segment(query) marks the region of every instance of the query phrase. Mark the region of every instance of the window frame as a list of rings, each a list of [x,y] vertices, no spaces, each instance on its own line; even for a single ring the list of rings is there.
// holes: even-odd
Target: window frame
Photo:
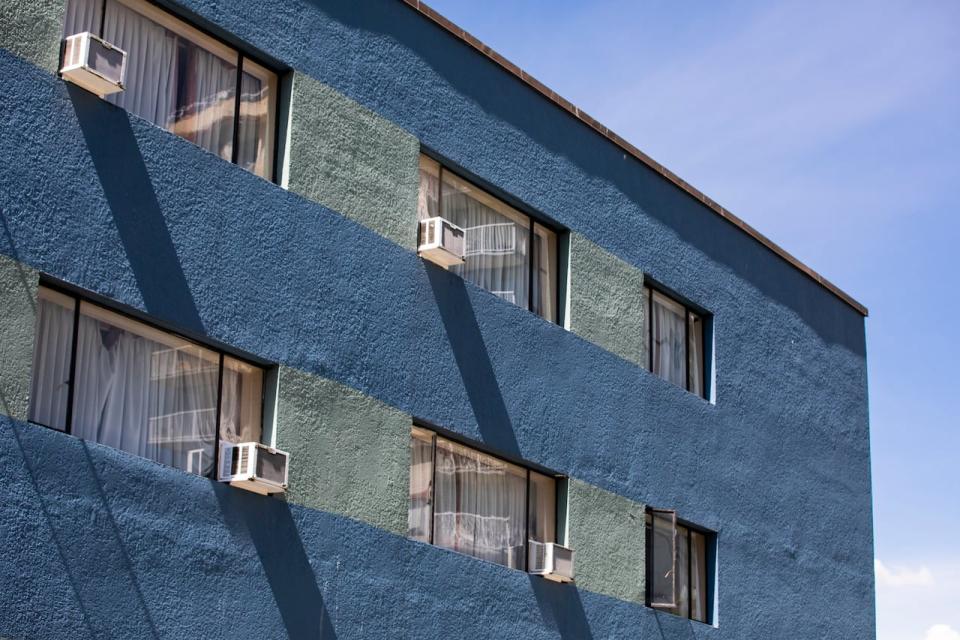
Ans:
[[[57,281],[41,278],[37,289],[47,289],[59,295],[70,298],[74,303],[72,332],[66,405],[64,416],[64,426],[63,430],[32,420],[27,420],[32,424],[61,433],[72,436],[74,400],[77,372],[79,331],[82,304],[93,306],[99,310],[118,315],[127,320],[144,325],[150,331],[155,331],[188,342],[217,356],[218,369],[217,382],[217,397],[215,419],[214,460],[211,471],[203,477],[216,480],[219,461],[221,438],[221,416],[223,401],[223,382],[225,366],[225,358],[229,357],[242,363],[262,370],[262,382],[260,392],[261,430],[260,440],[262,444],[268,432],[267,424],[266,403],[271,369],[275,366],[208,341],[201,340],[163,324],[141,312],[126,307],[103,297]],[[37,344],[35,335],[32,357],[36,355]]]
[[[645,513],[645,602],[646,606],[671,615],[708,625],[713,625],[714,613],[715,572],[717,533],[678,517],[675,510],[655,508],[647,506]],[[652,519],[655,513],[673,513],[674,542],[673,546],[674,604],[652,602],[652,591],[654,563]],[[704,620],[698,620],[693,617],[692,587],[693,581],[693,546],[692,541],[694,532],[704,538],[704,554],[703,563],[706,579],[704,585]],[[688,611],[686,615],[669,611],[670,608],[679,608],[680,603],[677,597],[681,584],[677,579],[677,569],[679,562],[680,534],[679,527],[686,529],[686,546],[687,550],[685,579],[688,592]]]
[[[520,307],[552,324],[562,325],[565,292],[560,284],[561,266],[565,259],[560,255],[565,245],[562,241],[562,237],[566,230],[545,221],[542,216],[532,214],[529,208],[510,196],[504,197],[498,189],[480,183],[476,180],[467,177],[461,172],[453,168],[440,157],[421,147],[420,155],[437,164],[438,168],[437,216],[444,218],[443,201],[444,172],[448,172],[457,180],[476,190],[481,194],[514,211],[518,216],[526,218],[530,240],[528,255],[527,301],[525,307],[513,302],[514,305]],[[556,254],[552,272],[553,285],[556,290],[553,321],[533,311],[534,294],[533,290],[534,274],[539,268],[535,261],[534,240],[538,227],[554,235]],[[419,246],[420,225],[417,224],[417,245]]]
[[[531,521],[530,513],[531,483],[531,473],[536,473],[554,480],[554,543],[566,547],[567,526],[564,520],[567,510],[566,504],[568,493],[567,485],[568,477],[539,467],[498,454],[451,434],[446,430],[414,421],[411,427],[410,438],[414,438],[414,431],[430,433],[431,451],[431,473],[429,499],[430,515],[429,520],[430,528],[427,540],[421,542],[483,561],[490,561],[436,544],[434,536],[435,524],[437,453],[437,439],[441,438],[456,445],[464,447],[507,464],[520,468],[524,471],[526,484],[524,506],[524,547],[522,567],[514,568],[519,571],[529,572],[529,564]],[[407,537],[411,539],[408,530]],[[408,462],[408,469],[412,466]]]
[[[646,328],[647,370],[659,378],[664,379],[653,368],[653,330],[652,313],[655,293],[684,308],[684,351],[686,372],[684,390],[705,399],[710,398],[710,390],[708,386],[708,359],[706,349],[708,342],[708,327],[713,326],[707,323],[713,318],[710,314],[697,307],[690,305],[681,298],[645,278],[643,285],[645,290],[644,299],[646,310],[645,318]],[[698,318],[701,324],[700,349],[702,361],[700,365],[700,385],[701,391],[698,395],[692,388],[691,379],[692,375],[690,341],[690,324],[692,318]]]
[[[241,90],[245,60],[253,65],[247,73],[271,85],[272,92],[271,105],[273,120],[267,127],[270,151],[267,155],[270,166],[266,176],[260,176],[252,171],[249,172],[279,185],[280,175],[279,141],[281,128],[280,95],[283,72],[256,54],[218,35],[189,19],[152,0],[99,0],[101,4],[98,27],[95,34],[102,38],[104,34],[107,2],[116,2],[139,14],[227,62],[235,65],[237,70],[233,111],[234,123],[232,136],[231,163],[238,166],[241,105]],[[264,74],[273,76],[273,83],[264,78]]]

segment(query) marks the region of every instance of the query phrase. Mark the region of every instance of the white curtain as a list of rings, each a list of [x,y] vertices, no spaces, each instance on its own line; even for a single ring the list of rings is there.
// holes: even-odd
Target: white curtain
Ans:
[[[421,156],[418,214],[420,220],[440,215],[465,230],[466,259],[464,264],[450,267],[450,271],[507,300],[524,308],[528,307],[530,230],[528,219],[468,183],[446,172],[441,186],[439,163]],[[442,189],[442,207],[440,202]]]
[[[241,81],[241,96],[237,162],[241,166],[258,175],[264,176],[268,162],[264,145],[267,135],[269,102],[270,98],[267,84],[256,77],[244,72]]]
[[[683,388],[687,388],[686,343],[686,313],[684,307],[653,291],[651,312],[652,334],[652,355],[653,373]]]
[[[688,361],[690,380],[690,391],[700,396],[704,396],[704,358],[703,321],[698,315],[690,313],[688,319],[689,330]]]
[[[557,488],[555,478],[531,471],[530,475],[529,534],[530,539],[539,542],[556,542],[556,526],[557,522],[556,495]]]
[[[66,7],[64,25],[64,37],[84,32],[99,34],[103,0],[69,0]]]
[[[114,0],[69,0],[66,11],[65,30],[66,35],[86,30],[101,34],[100,21],[101,2],[106,1],[106,10],[103,17],[102,38],[127,52],[126,87],[124,91],[107,96],[107,100],[137,115],[171,131],[228,160],[232,158],[236,82],[236,59],[227,60]],[[262,140],[246,142],[246,161],[255,163],[262,154],[258,150]],[[264,133],[256,126],[249,126],[246,133],[247,137],[255,137]]]
[[[701,533],[693,531],[691,535],[691,565],[690,569],[691,581],[691,605],[690,618],[706,623],[707,617],[706,587],[707,583],[706,558],[706,537]]]
[[[74,321],[74,301],[68,297],[49,293],[41,288],[38,306],[29,413],[30,421],[60,430],[65,429],[67,399],[68,397]]]
[[[433,467],[432,453],[433,447],[431,433],[415,429],[412,433],[410,442],[411,456],[409,491],[408,524],[408,537],[425,542],[430,541],[431,513],[431,502]]]
[[[557,276],[557,241],[556,234],[539,225],[535,225],[535,232],[533,236],[534,261],[535,269],[533,274],[532,311],[550,322],[556,322],[557,298],[557,290],[555,280]]]
[[[436,452],[436,479],[434,511],[434,544],[514,568],[525,568],[526,494],[526,472],[521,468],[437,437]]]
[[[77,378],[74,396],[73,434],[163,463],[203,475],[211,470],[215,437],[217,387],[219,366],[217,360],[193,345],[178,347],[160,343],[100,319],[81,313],[77,358]]]
[[[451,271],[495,294],[523,307],[528,307],[529,269],[528,249],[530,230],[520,221],[511,219],[495,209],[443,181],[443,217],[464,229],[468,254],[464,264],[451,267]]]

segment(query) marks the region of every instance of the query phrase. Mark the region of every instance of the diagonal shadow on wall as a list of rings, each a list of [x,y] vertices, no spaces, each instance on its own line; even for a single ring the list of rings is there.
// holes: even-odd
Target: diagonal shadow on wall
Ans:
[[[103,101],[83,90],[68,83],[67,88],[83,135],[147,311],[153,315],[198,333],[203,333],[203,325],[143,158],[126,112]]]
[[[494,370],[463,279],[430,264],[425,264],[428,278],[470,403],[484,443],[497,450],[519,457],[520,451],[505,402],[501,393]]]
[[[252,495],[244,491],[214,482],[213,489],[227,525],[242,537],[247,533],[257,552],[289,638],[300,640],[335,640],[336,636],[333,625],[288,504],[282,500]]]
[[[863,357],[865,352],[862,318],[826,290],[733,225],[707,209],[699,201],[660,177],[658,173],[637,161],[626,162],[624,152],[585,125],[574,124],[571,116],[507,73],[472,47],[445,33],[401,2],[357,2],[353,0],[309,0],[317,9],[348,27],[389,37],[418,56],[451,88],[492,116],[512,126],[550,152],[565,157],[586,175],[613,185],[645,213],[661,222],[690,244],[758,289],[765,295],[791,309],[827,342],[838,344]],[[416,126],[398,119],[399,123],[429,144],[442,134],[432,130],[418,131]],[[362,103],[366,101],[344,79],[317,77],[336,86],[342,80],[340,88]],[[619,229],[617,220],[598,210],[594,217],[614,229]],[[629,244],[615,239],[605,245],[615,252],[628,250]],[[447,122],[442,108],[436,116],[438,122]],[[366,106],[379,110],[367,100]]]
[[[592,640],[593,637],[578,590],[573,584],[561,584],[536,576],[530,575],[529,580],[545,624],[558,633],[563,640]]]
[[[69,449],[63,450],[68,460],[59,462],[72,470],[72,482],[80,495],[94,499],[87,503],[58,494],[54,499],[45,487],[46,481],[44,475],[50,471],[50,464],[31,459],[23,445],[20,426],[11,424],[9,429],[17,443],[23,463],[35,492],[65,576],[75,597],[81,618],[90,638],[115,637],[136,633],[136,637],[161,638],[142,590],[135,566],[127,550],[86,442],[71,438]],[[92,526],[78,527],[77,508],[84,511]],[[86,462],[85,469],[80,460],[81,456]],[[122,617],[117,617],[117,612],[123,612]]]

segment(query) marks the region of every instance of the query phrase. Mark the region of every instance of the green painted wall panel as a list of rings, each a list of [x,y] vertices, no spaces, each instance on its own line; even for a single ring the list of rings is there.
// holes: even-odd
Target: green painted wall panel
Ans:
[[[643,272],[608,252],[579,234],[570,232],[570,241],[568,294],[569,298],[570,330],[578,335],[631,362],[645,366],[647,361],[643,304]]]
[[[575,577],[578,587],[628,601],[643,603],[645,594],[645,550],[644,505],[571,478],[568,484],[568,542],[575,551]]]
[[[416,249],[416,213],[419,179],[418,169],[419,141],[401,128],[311,77],[294,72],[289,128],[287,188],[346,216],[409,249]]]
[[[66,0],[0,0],[0,47],[5,49],[51,72],[58,71],[59,54]]]
[[[409,473],[409,446],[411,417],[346,386],[293,369],[280,367],[276,447],[291,453],[287,500],[308,507],[345,515],[401,535],[406,535]]]
[[[38,280],[38,272],[0,254],[0,413],[22,420],[27,419],[35,325],[36,303]]]

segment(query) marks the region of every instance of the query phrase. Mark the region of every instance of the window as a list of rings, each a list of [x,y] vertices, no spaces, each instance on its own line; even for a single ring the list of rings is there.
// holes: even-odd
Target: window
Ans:
[[[212,473],[219,439],[234,442],[260,441],[262,421],[263,369],[80,299],[43,286],[39,292],[33,372],[29,412],[30,421],[200,475]]]
[[[506,300],[531,311],[549,321],[556,322],[558,317],[558,283],[557,233],[459,177],[428,157],[420,155],[420,185],[418,216],[420,220],[440,216],[465,230],[466,259],[464,264],[451,267],[451,271]]]
[[[277,75],[231,47],[182,22],[167,12],[143,0],[67,0],[65,36],[89,30],[128,53],[125,91],[105,97],[111,102],[267,179],[272,179],[277,95]]]
[[[557,519],[558,479],[505,461],[441,437],[429,430],[413,427],[411,435],[411,464],[408,521],[409,537],[520,570],[527,570],[527,541],[556,542],[558,533]]]
[[[709,579],[713,572],[707,567],[712,561],[710,552],[714,543],[714,534],[678,522],[675,511],[651,509],[646,513],[647,557],[647,604],[670,613],[709,624],[711,618],[709,605],[712,600],[712,586]]]
[[[647,320],[647,348],[650,372],[701,397],[706,397],[706,377],[704,365],[704,317],[663,293],[649,287],[644,287],[644,315]]]

